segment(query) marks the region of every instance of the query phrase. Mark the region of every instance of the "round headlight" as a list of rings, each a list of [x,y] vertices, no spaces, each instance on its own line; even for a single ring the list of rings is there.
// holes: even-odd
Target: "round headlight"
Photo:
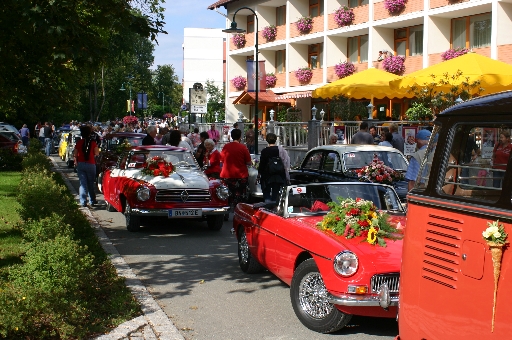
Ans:
[[[217,197],[221,200],[227,200],[229,196],[229,190],[226,186],[222,185],[218,187],[217,186],[216,191]]]
[[[358,259],[356,255],[350,251],[347,250],[340,253],[335,257],[333,265],[334,265],[334,270],[339,274],[346,277],[353,275],[357,271],[358,267]]]
[[[147,201],[150,197],[150,193],[151,195],[150,189],[144,186],[142,187],[140,187],[137,191],[137,199],[140,201]]]

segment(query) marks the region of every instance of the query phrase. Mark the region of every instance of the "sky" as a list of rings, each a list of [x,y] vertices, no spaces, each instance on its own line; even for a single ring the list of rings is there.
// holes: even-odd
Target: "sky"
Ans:
[[[155,45],[154,56],[155,57],[153,66],[154,70],[158,65],[165,65],[169,64],[173,65],[180,82],[183,77],[183,55],[182,46],[183,42],[184,28],[225,28],[225,17],[214,11],[206,8],[218,0],[167,0],[163,5],[165,9],[165,23],[164,30],[169,34],[159,34],[157,38],[159,45]],[[219,11],[225,14],[225,10],[222,6]]]

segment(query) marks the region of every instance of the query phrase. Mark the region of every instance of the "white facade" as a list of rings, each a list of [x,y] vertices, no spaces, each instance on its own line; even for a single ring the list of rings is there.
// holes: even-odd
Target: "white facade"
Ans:
[[[215,29],[193,28],[184,28],[183,58],[183,96],[185,103],[189,103],[189,89],[196,83],[200,83],[204,86],[207,80],[213,80],[215,85],[222,89],[225,81],[225,44],[226,34],[222,32],[221,28]]]

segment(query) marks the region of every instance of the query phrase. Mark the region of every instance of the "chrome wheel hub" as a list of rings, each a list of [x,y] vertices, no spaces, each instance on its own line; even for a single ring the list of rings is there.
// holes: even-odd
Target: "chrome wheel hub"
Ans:
[[[328,292],[319,272],[312,272],[302,278],[299,288],[299,302],[303,311],[313,318],[318,319],[322,319],[328,316],[332,312],[334,307],[328,300]]]

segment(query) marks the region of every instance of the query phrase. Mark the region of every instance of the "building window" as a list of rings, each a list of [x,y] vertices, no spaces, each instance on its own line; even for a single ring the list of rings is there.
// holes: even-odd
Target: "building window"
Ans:
[[[284,50],[278,50],[280,51],[276,51],[276,73],[285,73],[286,69],[286,62],[285,64],[286,58],[286,51]]]
[[[276,26],[286,25],[286,5],[275,8],[277,9],[276,10]]]
[[[248,15],[247,18],[247,33],[254,33],[254,15]]]
[[[360,6],[367,5],[369,4],[369,0],[349,0],[349,7],[352,8]]]
[[[318,44],[308,45],[308,66],[312,69],[322,68],[323,51],[323,44],[322,43]]]
[[[349,61],[353,63],[357,63],[368,62],[368,35],[362,35],[364,36],[352,37],[348,38],[348,51],[347,56]]]
[[[485,14],[453,19],[452,22],[452,48],[477,48],[490,46],[491,38],[491,29],[492,25],[491,18],[491,13]]]
[[[395,51],[397,55],[404,56],[415,56],[423,54],[423,25],[416,26],[405,28],[395,30]]]
[[[309,16],[313,18],[314,17],[320,16],[323,15],[323,0],[309,0]]]

